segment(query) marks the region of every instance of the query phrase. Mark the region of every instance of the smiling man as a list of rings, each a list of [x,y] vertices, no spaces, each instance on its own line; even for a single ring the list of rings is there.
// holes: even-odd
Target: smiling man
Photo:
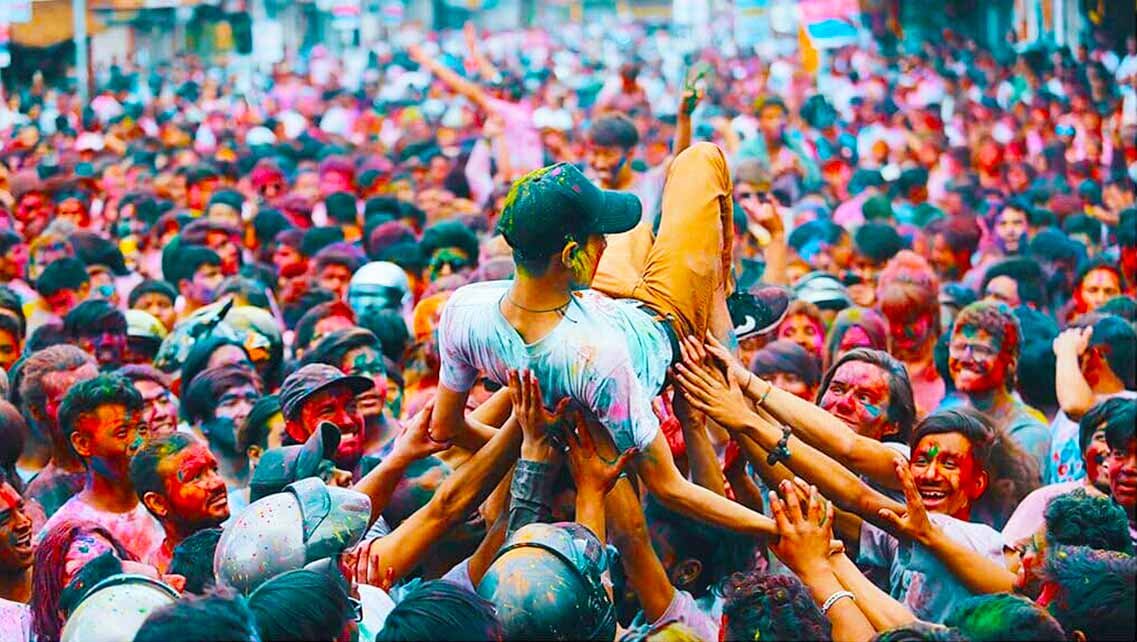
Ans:
[[[945,400],[940,408],[957,406],[961,403],[984,413],[999,427],[1005,430],[1036,461],[1040,477],[1049,454],[1050,434],[1045,418],[1040,412],[1024,403],[1013,393],[1022,340],[1020,324],[1009,307],[1000,302],[978,301],[964,308],[957,317],[953,326],[949,346],[949,372],[961,398]]]
[[[27,604],[31,598],[34,553],[32,520],[26,511],[23,499],[15,489],[5,481],[0,480],[0,640],[29,640],[31,613]]]
[[[135,454],[130,463],[130,478],[140,501],[160,523],[165,533],[163,542],[145,561],[164,573],[173,555],[174,548],[187,537],[203,529],[220,526],[230,515],[227,492],[224,480],[218,472],[218,462],[205,444],[187,433],[173,433],[150,441]]]
[[[335,459],[336,465],[345,470],[354,471],[363,453],[364,435],[364,421],[357,404],[357,397],[373,389],[376,384],[369,378],[357,375],[345,375],[338,367],[318,363],[304,366],[285,379],[280,392],[282,411],[286,421],[285,445],[295,445],[304,443],[321,421],[329,421],[340,429],[341,437]]]
[[[126,549],[140,559],[146,559],[162,540],[162,530],[138,499],[129,475],[130,459],[142,444],[142,397],[125,378],[113,375],[100,375],[94,378],[75,384],[63,399],[59,412],[59,424],[73,450],[86,467],[86,479],[83,489],[64,504],[46,523],[40,533],[41,537],[59,523],[67,519],[87,520],[104,527],[113,534]]]

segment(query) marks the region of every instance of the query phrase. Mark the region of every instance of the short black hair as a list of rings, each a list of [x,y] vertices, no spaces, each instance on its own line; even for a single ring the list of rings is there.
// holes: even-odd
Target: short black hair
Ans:
[[[626,151],[633,149],[639,142],[639,134],[633,121],[629,118],[621,114],[608,114],[594,121],[588,135],[591,142],[596,145],[604,147],[618,147]]]
[[[184,576],[186,581],[185,592],[200,595],[215,584],[216,578],[213,571],[213,561],[216,549],[223,530],[218,527],[202,529],[185,538],[174,549],[168,569],[169,573]]]
[[[878,263],[885,263],[904,248],[904,240],[892,225],[884,223],[869,222],[860,226],[853,235],[853,243],[857,252]]]
[[[305,569],[296,569],[279,574],[260,585],[248,598],[248,605],[254,616],[261,638],[265,642],[326,639],[339,633],[354,616],[346,582],[338,570],[323,572]]]
[[[1080,631],[1087,640],[1127,642],[1137,637],[1137,609],[1135,605],[1135,579],[1137,575],[1137,557],[1076,546],[1061,546],[1047,553],[1042,573],[1059,590],[1047,609],[1071,637],[1075,631]]]
[[[169,605],[160,608],[152,612],[135,635],[134,642],[261,642],[254,619],[244,598],[238,595],[231,589],[215,588],[201,596],[186,596]]]
[[[299,249],[302,255],[310,257],[313,256],[322,249],[331,244],[344,241],[344,234],[341,228],[337,226],[324,226],[322,227],[314,227],[304,232]]]
[[[755,354],[750,364],[750,371],[761,377],[769,377],[777,373],[785,372],[795,374],[808,386],[817,386],[821,378],[821,374],[818,359],[795,342],[784,340],[779,340],[769,343]]]
[[[125,316],[120,310],[105,299],[89,299],[80,303],[66,314],[64,318],[64,333],[73,339],[109,331],[125,335],[127,331],[127,325]]]
[[[939,434],[958,433],[962,435],[970,442],[974,459],[982,471],[989,472],[991,453],[996,441],[995,430],[980,413],[969,409],[948,409],[935,412],[927,416],[916,425],[909,442],[910,449],[914,451],[921,440],[926,436]]]
[[[9,316],[13,318],[17,321],[19,330],[16,334],[21,339],[26,336],[27,327],[26,324],[26,318],[20,297],[12,289],[5,285],[0,285],[0,316]],[[7,311],[10,315],[4,315]]]
[[[1137,361],[1137,332],[1130,324],[1120,317],[1110,314],[1103,314],[1093,324],[1093,334],[1092,345],[1101,350],[1110,369],[1122,382],[1127,390],[1137,389],[1137,370],[1134,366]]]
[[[1046,288],[1046,276],[1037,261],[1022,257],[1015,257],[1006,259],[992,265],[986,270],[980,290],[981,294],[985,293],[989,282],[999,276],[1006,276],[1016,281],[1019,298],[1024,303],[1032,303],[1040,309],[1044,308],[1048,299]]]
[[[1094,433],[1100,429],[1104,431],[1105,426],[1114,413],[1119,412],[1125,405],[1126,399],[1119,397],[1111,397],[1095,404],[1085,413],[1079,421],[1079,442],[1080,452],[1084,453],[1091,443]]]
[[[405,596],[388,615],[384,625],[375,638],[375,642],[394,642],[404,640],[452,639],[459,640],[502,640],[504,636],[503,628],[492,604],[476,594],[454,583],[444,580],[431,580],[422,583]]]
[[[479,253],[479,242],[474,232],[457,220],[450,220],[438,223],[427,228],[424,232],[421,242],[421,246],[424,256],[428,257],[441,248],[454,247],[459,249],[466,254],[472,264],[476,265]]]
[[[201,371],[189,384],[182,397],[181,409],[183,417],[190,423],[206,422],[213,419],[221,395],[226,391],[239,386],[249,385],[259,392],[264,388],[255,371],[237,364],[227,364]]]
[[[339,311],[354,323],[354,313],[338,300],[322,303],[313,307],[303,314],[296,324],[293,348],[308,349],[314,337],[316,325],[322,320],[340,313]]]
[[[237,430],[237,443],[238,451],[243,453],[247,451],[249,447],[256,445],[263,449],[267,449],[269,432],[268,421],[275,415],[282,412],[279,395],[273,394],[261,397],[253,405],[243,424]]]
[[[78,419],[104,405],[122,405],[128,413],[142,411],[143,401],[141,395],[130,381],[118,375],[112,374],[100,374],[93,378],[75,383],[68,391],[61,402],[58,414],[59,427],[67,439],[75,432]]]
[[[228,295],[235,295],[238,299],[237,305],[242,305],[241,299],[248,305],[266,310],[270,309],[270,303],[265,291],[267,286],[259,280],[238,274],[227,277],[221,282],[217,289],[216,298],[221,299]]]
[[[401,363],[410,344],[410,333],[405,319],[397,311],[386,310],[375,314],[365,314],[359,317],[358,322],[360,326],[370,330],[380,342],[382,354],[389,360],[396,363]]]
[[[340,368],[344,357],[347,353],[353,350],[366,347],[381,351],[381,346],[377,337],[369,330],[359,327],[353,327],[335,331],[323,337],[303,355],[302,364],[321,363]]]
[[[799,226],[791,232],[788,241],[789,245],[799,253],[813,240],[820,240],[830,245],[838,243],[842,237],[848,234],[845,228],[827,219],[814,219]]]
[[[172,304],[176,302],[178,295],[177,290],[165,281],[152,279],[148,279],[141,282],[132,289],[128,296],[128,307],[133,308],[141,297],[147,294],[156,294],[167,297]]]
[[[221,258],[216,252],[203,246],[195,245],[181,245],[176,252],[176,258],[171,265],[170,271],[163,274],[169,282],[178,287],[182,280],[191,280],[196,272],[204,265],[221,266]]]
[[[247,350],[241,342],[233,338],[219,334],[211,334],[203,338],[195,341],[186,356],[180,371],[180,386],[183,391],[187,391],[197,375],[208,367],[209,360],[216,351],[225,346],[234,346],[240,348],[248,358]]]
[[[1125,401],[1124,406],[1116,410],[1107,420],[1105,432],[1107,442],[1111,450],[1118,450],[1123,452],[1127,450],[1129,441],[1133,440],[1137,431],[1137,400],[1131,399]]]
[[[90,282],[90,278],[82,261],[73,257],[64,257],[54,261],[46,266],[35,282],[35,289],[41,296],[49,297],[63,290],[78,290]]]

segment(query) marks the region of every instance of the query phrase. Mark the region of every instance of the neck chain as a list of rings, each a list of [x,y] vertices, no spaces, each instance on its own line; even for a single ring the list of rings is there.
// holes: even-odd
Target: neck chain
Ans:
[[[518,303],[512,298],[511,294],[507,292],[506,297],[510,304],[521,310],[535,314],[552,313],[552,312],[561,313],[566,309],[572,300],[571,296],[563,303],[555,307],[546,309],[537,309],[529,308]]]

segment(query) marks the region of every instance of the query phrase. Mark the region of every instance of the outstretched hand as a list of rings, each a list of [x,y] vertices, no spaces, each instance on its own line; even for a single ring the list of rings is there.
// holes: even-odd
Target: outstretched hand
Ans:
[[[734,377],[739,381],[745,381],[752,376],[747,367],[743,364],[708,330],[705,336],[702,346],[703,353],[710,357],[720,368],[729,373],[733,373]]]
[[[449,441],[436,441],[430,435],[429,430],[435,401],[431,401],[404,425],[403,429],[396,439],[392,453],[405,457],[410,461],[415,461],[448,449],[453,443]]]
[[[524,448],[550,449],[549,434],[562,420],[571,398],[567,397],[559,401],[553,411],[546,410],[539,382],[531,370],[511,370],[508,375],[508,385],[513,406],[513,412],[522,429]]]
[[[599,437],[594,438],[591,424],[578,412],[574,413],[573,427],[566,431],[567,451],[566,458],[570,472],[579,492],[593,492],[602,496],[607,494],[615,484],[627,464],[638,452],[633,446],[617,456],[615,447],[607,433],[601,428]]]
[[[832,504],[823,499],[814,486],[797,485],[784,479],[779,486],[784,499],[780,499],[774,491],[769,492],[770,507],[778,528],[779,538],[768,546],[781,561],[800,576],[826,568],[832,550],[834,511]]]
[[[878,515],[892,525],[896,534],[921,543],[925,542],[934,529],[906,461],[898,459],[895,463],[896,474],[901,484],[905,496],[906,508],[904,514],[898,514],[888,508],[882,508],[878,511]]]
[[[680,342],[683,360],[674,367],[673,376],[680,386],[692,408],[705,414],[728,430],[735,431],[745,426],[751,412],[741,387],[741,383],[732,368],[724,374],[712,364],[701,344],[690,336]]]

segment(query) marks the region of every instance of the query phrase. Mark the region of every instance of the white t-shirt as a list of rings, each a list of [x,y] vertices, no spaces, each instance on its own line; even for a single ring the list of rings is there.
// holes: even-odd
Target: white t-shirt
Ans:
[[[511,280],[470,284],[457,290],[444,307],[438,330],[441,358],[440,383],[451,390],[465,392],[473,386],[479,373],[504,386],[509,369],[529,369],[537,376],[546,405],[551,407],[566,396],[588,408],[609,431],[620,451],[635,446],[645,451],[655,437],[659,426],[650,402],[659,393],[672,360],[672,348],[664,328],[638,300],[613,299],[592,290],[576,291],[554,331],[536,342],[528,345],[502,315],[499,306],[511,286]]]
[[[919,619],[940,624],[959,603],[973,595],[932,553],[922,546],[909,541],[901,541],[884,531],[868,523],[863,523],[861,530],[858,564],[889,569],[889,593],[908,608]],[[943,514],[931,513],[928,518],[952,540],[971,549],[996,562],[1003,563],[1004,540],[1001,533],[984,524],[966,522]]]

